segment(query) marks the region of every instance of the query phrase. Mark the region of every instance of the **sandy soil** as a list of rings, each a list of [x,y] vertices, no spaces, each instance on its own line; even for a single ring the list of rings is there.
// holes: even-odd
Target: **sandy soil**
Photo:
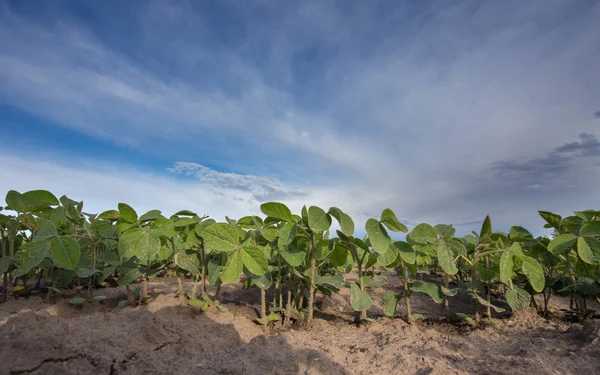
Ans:
[[[600,374],[600,324],[596,319],[582,324],[566,322],[559,314],[547,321],[530,310],[506,318],[495,320],[483,328],[472,329],[466,325],[446,323],[435,317],[443,316],[442,308],[414,294],[414,310],[426,318],[409,327],[399,316],[394,319],[383,317],[378,302],[370,314],[377,321],[356,327],[346,294],[320,298],[320,310],[311,329],[272,330],[264,337],[263,329],[252,321],[257,316],[258,290],[242,290],[239,284],[223,288],[220,302],[229,309],[224,313],[213,307],[203,313],[184,304],[175,296],[176,280],[165,278],[151,284],[150,292],[155,298],[145,306],[118,308],[117,303],[126,297],[123,288],[96,289],[95,294],[108,297],[103,304],[88,304],[77,310],[65,300],[50,305],[38,297],[20,298],[0,305],[0,374],[245,374],[560,374]],[[454,301],[452,308],[468,312],[468,295]],[[554,300],[553,308],[565,307],[565,300]],[[380,288],[373,291],[379,296],[387,290]],[[393,283],[385,288],[397,289]]]

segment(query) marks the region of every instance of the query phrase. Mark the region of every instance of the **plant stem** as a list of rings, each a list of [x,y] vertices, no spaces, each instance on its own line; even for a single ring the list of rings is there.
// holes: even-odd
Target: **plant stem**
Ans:
[[[479,324],[480,316],[478,310],[478,301],[476,295],[477,268],[476,267],[479,257],[480,245],[478,244],[475,248],[474,258],[471,267],[471,282],[472,304],[472,313],[473,311],[475,321]]]
[[[260,313],[261,315],[261,319],[263,322],[264,329],[265,335],[267,332],[267,324],[266,305],[266,292],[264,288],[260,288],[261,296],[261,309]]]
[[[96,254],[95,247],[94,243],[92,243],[91,248],[91,268],[95,270],[96,258]],[[88,298],[92,298],[93,294],[93,282],[96,274],[92,274],[89,280],[88,287]]]
[[[311,267],[310,286],[308,302],[308,313],[307,322],[309,326],[312,322],[313,314],[314,292],[315,287],[316,267],[316,260],[314,254],[314,246],[311,252]]]
[[[292,305],[291,307],[292,295],[292,284],[291,275],[292,274],[288,273],[288,284],[286,290],[287,288],[287,298],[285,314],[284,323],[284,328],[286,328],[290,325],[291,321],[291,313]]]
[[[403,284],[404,290],[404,295],[405,305],[407,313],[407,322],[408,324],[412,324],[413,322],[411,305],[410,298],[410,293],[408,277],[407,270],[405,265],[403,261],[401,261],[400,265],[401,265],[400,269],[402,273]]]
[[[450,316],[449,301],[449,297],[446,295],[444,295],[444,305],[446,316],[449,320]],[[449,276],[448,274],[444,272],[443,275],[444,281],[444,285],[446,289],[449,289]]]

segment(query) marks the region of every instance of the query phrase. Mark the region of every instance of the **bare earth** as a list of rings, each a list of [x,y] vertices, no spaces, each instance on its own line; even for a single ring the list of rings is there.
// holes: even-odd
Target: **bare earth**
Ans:
[[[65,300],[50,305],[38,297],[21,298],[0,305],[0,374],[244,374],[528,374],[600,374],[600,323],[593,320],[584,325],[565,321],[559,314],[547,321],[531,311],[521,312],[507,318],[495,320],[484,328],[473,329],[463,324],[448,324],[435,317],[444,316],[441,308],[425,298],[414,295],[413,312],[423,314],[426,318],[409,327],[399,316],[393,319],[383,317],[378,302],[369,314],[378,321],[356,327],[346,294],[320,298],[320,310],[311,329],[272,330],[264,337],[263,329],[254,322],[259,294],[257,290],[243,290],[239,284],[223,287],[220,300],[229,310],[223,313],[212,307],[204,313],[185,305],[175,296],[176,280],[165,278],[151,284],[150,291],[155,298],[145,306],[117,308],[118,301],[125,299],[125,290],[121,288],[98,289],[94,294],[108,297],[103,304],[88,304],[77,310]],[[468,297],[464,296],[450,306],[457,311],[469,312]],[[566,308],[564,300],[555,299],[553,308]],[[386,292],[381,288],[374,291],[376,296]]]

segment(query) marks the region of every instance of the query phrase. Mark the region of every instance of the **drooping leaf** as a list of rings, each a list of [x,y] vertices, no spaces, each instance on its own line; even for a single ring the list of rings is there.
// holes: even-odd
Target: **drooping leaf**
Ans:
[[[243,266],[244,266],[242,258],[239,254],[239,252],[232,252],[227,254],[227,262],[221,273],[220,278],[222,282],[226,283],[230,283],[235,282],[239,278],[243,271]]]
[[[50,244],[50,248],[53,260],[60,267],[69,270],[75,270],[78,264],[81,254],[81,249],[79,243],[71,237],[55,237]]]
[[[411,245],[406,242],[402,241],[396,241],[395,240],[394,245],[398,250],[400,257],[405,263],[410,264],[414,264],[416,260],[416,255],[414,250]]]
[[[361,291],[359,286],[352,282],[351,287],[350,296],[350,300],[352,308],[356,311],[368,310],[373,304],[371,297],[365,291]]]
[[[548,247],[548,251],[556,255],[560,255],[569,251],[572,245],[576,244],[577,238],[573,234],[567,233],[569,234],[562,234],[557,236],[549,243]]]
[[[329,210],[329,214],[337,220],[340,225],[341,231],[344,235],[348,236],[352,236],[354,233],[354,223],[350,216],[346,214],[337,207],[331,207]]]
[[[119,203],[118,205],[118,209],[122,219],[125,221],[129,223],[134,223],[138,218],[138,216],[136,212],[133,208],[128,205],[124,203]]]
[[[339,290],[343,288],[344,288],[345,285],[343,275],[339,274],[335,275],[330,275],[316,276],[315,280],[315,284],[319,286],[319,285],[326,286],[330,286],[334,288]]]
[[[408,228],[398,220],[394,212],[391,209],[387,208],[382,211],[381,217],[381,223],[385,225],[389,229],[395,232],[404,232],[404,233],[408,232]]]
[[[310,206],[308,210],[308,224],[311,229],[315,231],[325,231],[329,229],[332,223],[331,216],[322,209],[316,206]]]
[[[438,259],[438,262],[443,271],[449,275],[454,275],[458,273],[458,269],[456,266],[454,259],[455,256],[450,246],[443,240],[438,240],[436,248],[436,255]]]
[[[329,258],[334,265],[339,267],[343,266],[346,262],[348,255],[348,248],[339,244],[336,244],[333,250],[329,256]]]
[[[530,303],[530,296],[528,292],[523,289],[515,285],[512,289],[507,288],[505,295],[506,300],[508,304],[513,312],[515,311],[527,309]]]
[[[426,223],[421,223],[416,226],[409,234],[411,240],[417,243],[422,244],[431,244],[437,241],[437,234],[434,228],[430,225]]]
[[[485,299],[480,297],[479,295],[475,294],[475,296],[477,300],[481,305],[490,307],[491,308],[495,310],[496,312],[501,313],[505,311],[505,309],[498,307],[489,302]]]
[[[365,227],[369,240],[374,250],[378,253],[383,254],[388,250],[391,240],[387,233],[381,224],[375,219],[372,218],[367,220]]]
[[[514,252],[510,249],[503,252],[500,259],[500,272],[499,276],[501,281],[502,282],[507,285],[512,285],[511,281],[514,273]],[[518,246],[518,244],[514,244],[513,246]]]
[[[392,317],[396,315],[397,313],[397,307],[399,299],[397,295],[393,292],[389,291],[384,294],[382,298],[383,311],[386,316]]]
[[[527,256],[521,257],[522,263],[521,269],[523,273],[527,278],[533,289],[538,293],[543,291],[545,283],[545,280],[542,266],[534,258]]]
[[[259,276],[264,274],[268,269],[268,260],[265,254],[264,250],[257,246],[253,245],[246,245],[241,248],[239,253],[243,264],[249,271],[255,275]]]
[[[540,215],[549,225],[557,230],[560,230],[561,228],[562,217],[559,215],[551,212],[545,211],[537,211]]]
[[[600,240],[592,237],[578,237],[577,242],[577,252],[579,256],[582,261],[588,264],[595,265],[600,262]]]
[[[293,220],[292,214],[289,208],[285,205],[281,203],[277,202],[269,202],[261,204],[260,208],[263,213],[268,216],[281,220],[291,222]]]
[[[6,272],[8,271],[11,261],[11,257],[7,255],[0,258],[0,275],[2,275]]]
[[[441,303],[444,297],[439,288],[436,284],[420,280],[416,280],[411,287],[412,292],[417,292],[425,294],[431,297],[435,303]]]

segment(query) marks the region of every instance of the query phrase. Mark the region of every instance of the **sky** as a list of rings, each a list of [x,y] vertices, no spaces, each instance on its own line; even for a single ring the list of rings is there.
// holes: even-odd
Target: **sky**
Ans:
[[[20,191],[43,189],[84,202],[85,211],[96,212],[116,208],[118,202],[127,202],[141,213],[156,208],[168,215],[185,208],[220,220],[260,213],[261,202],[281,201],[298,213],[302,206],[338,207],[354,217],[360,234],[367,218],[378,217],[383,209],[391,208],[408,227],[424,222],[453,224],[460,235],[478,229],[486,215],[491,215],[494,230],[506,231],[513,225],[524,226],[537,235],[545,233],[538,209],[567,215],[577,210],[600,209],[600,1],[579,0],[485,1],[277,1],[273,0],[121,1],[0,0],[0,195],[12,189]]]

